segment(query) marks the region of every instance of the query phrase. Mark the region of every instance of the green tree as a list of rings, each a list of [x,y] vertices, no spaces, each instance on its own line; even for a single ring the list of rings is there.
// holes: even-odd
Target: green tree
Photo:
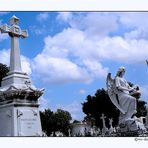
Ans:
[[[5,65],[1,63],[0,64],[0,86],[1,88],[1,84],[2,80],[6,75],[9,71],[9,67],[8,69],[7,65]]]
[[[72,119],[70,113],[67,111],[65,111],[61,109],[57,109],[57,111],[55,112],[53,112],[49,109],[44,110],[46,111],[40,112],[41,119],[42,129],[46,134],[48,136],[50,136],[53,131],[54,135],[56,131],[60,131],[60,132],[64,133],[65,136],[69,135],[68,134],[68,130],[70,127],[70,120]]]
[[[95,96],[88,95],[86,99],[86,102],[82,103],[82,109],[83,111],[86,115],[85,120],[87,121],[91,121],[91,122],[93,121],[92,125],[93,124],[94,124],[98,127],[102,128],[103,124],[102,126],[102,120],[100,118],[102,115],[103,112],[107,117],[106,122],[106,124],[109,128],[109,123],[108,118],[113,118],[113,126],[117,125],[118,124],[119,110],[114,106],[109,98],[109,97],[106,91],[102,88],[102,89],[97,90],[95,94]]]
[[[67,137],[68,133],[68,129],[70,128],[70,121],[72,118],[69,112],[67,111],[65,111],[61,109],[57,109],[57,110],[54,114],[53,118],[54,124],[54,131],[60,131],[66,135]]]
[[[50,136],[53,130],[53,124],[54,126],[52,116],[53,116],[53,112],[49,109],[45,109],[45,111],[41,112],[40,111],[41,123],[43,132],[45,132],[47,136]]]
[[[146,116],[147,114],[147,108],[146,104],[148,104],[146,102],[140,99],[141,100],[137,100],[137,111],[136,115],[137,117]]]

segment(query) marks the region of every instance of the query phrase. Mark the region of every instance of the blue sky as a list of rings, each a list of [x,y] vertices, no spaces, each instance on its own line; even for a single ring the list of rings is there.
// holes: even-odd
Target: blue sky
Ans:
[[[21,58],[23,70],[29,74],[34,84],[39,88],[45,88],[45,93],[40,99],[40,109],[49,108],[55,111],[58,107],[69,111],[72,115],[73,119],[81,120],[84,116],[82,110],[81,103],[84,102],[87,95],[94,95],[97,89],[101,88],[105,88],[105,81],[107,73],[111,72],[114,77],[119,66],[123,66],[126,67],[126,72],[125,77],[127,80],[139,85],[142,93],[143,100],[148,101],[148,68],[145,61],[148,57],[148,12],[0,12],[0,25],[7,23],[12,16],[15,15],[20,19],[20,25],[21,29],[28,29],[29,37],[25,39],[20,39]],[[5,34],[0,34],[0,62],[9,65],[10,38]]]

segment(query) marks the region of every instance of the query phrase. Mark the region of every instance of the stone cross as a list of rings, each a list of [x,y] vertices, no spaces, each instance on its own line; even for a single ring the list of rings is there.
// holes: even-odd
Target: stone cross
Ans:
[[[105,119],[106,117],[103,113],[101,118],[103,123],[102,134],[102,136],[106,134],[108,131],[108,130],[105,124]]]
[[[106,127],[105,123],[105,119],[106,117],[102,112],[102,117],[101,118],[103,123],[103,127]]]
[[[10,26],[9,26],[6,24],[1,27],[0,28],[1,33],[8,33],[11,38],[11,47],[10,62],[10,73],[21,72],[22,72],[21,64],[20,55],[19,42],[19,38],[24,38],[28,37],[28,34],[26,30],[20,30],[22,29],[18,26],[19,20],[20,19],[15,16],[11,16],[13,17],[10,20]]]

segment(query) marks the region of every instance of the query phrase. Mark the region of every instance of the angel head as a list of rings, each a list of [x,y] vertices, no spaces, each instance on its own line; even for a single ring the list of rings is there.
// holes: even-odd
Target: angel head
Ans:
[[[122,77],[124,75],[125,71],[125,67],[120,67],[117,72],[116,75],[117,76]]]

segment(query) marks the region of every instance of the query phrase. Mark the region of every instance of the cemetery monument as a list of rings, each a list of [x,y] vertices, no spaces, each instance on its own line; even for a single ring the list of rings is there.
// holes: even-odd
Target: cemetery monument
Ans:
[[[26,30],[20,30],[22,29],[18,26],[19,20],[20,19],[15,16],[13,16],[10,20],[10,26],[6,24],[0,27],[0,32],[3,33],[8,33],[11,39],[11,43],[10,64],[10,70],[7,75],[7,76],[3,78],[2,82],[2,86],[0,88],[0,136],[42,136],[42,132],[40,118],[38,107],[39,107],[38,100],[38,99],[43,93],[43,88],[42,90],[38,89],[32,84],[30,79],[28,75],[22,71],[20,55],[19,43],[19,39],[21,38],[23,39],[28,37],[28,34]]]
[[[119,121],[119,125],[121,132],[122,134],[122,132],[126,133],[127,132],[135,132],[135,133],[139,130],[145,130],[145,128],[142,122],[141,123],[135,115],[135,114],[137,110],[136,98],[132,95],[136,94],[140,94],[139,88],[140,87],[136,86],[131,87],[128,83],[123,77],[125,72],[125,68],[124,67],[120,67],[117,72],[117,73],[114,80],[111,77],[111,73],[108,74],[107,79],[107,91],[110,98],[113,104],[118,108],[120,112]]]

